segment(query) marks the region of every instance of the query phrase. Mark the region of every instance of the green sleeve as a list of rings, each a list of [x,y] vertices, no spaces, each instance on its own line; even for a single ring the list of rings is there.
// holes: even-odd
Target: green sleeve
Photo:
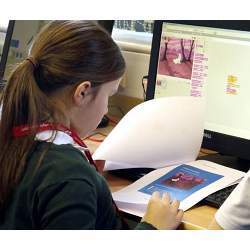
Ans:
[[[146,222],[140,222],[135,228],[135,230],[157,230],[157,228],[156,228],[152,225]]]

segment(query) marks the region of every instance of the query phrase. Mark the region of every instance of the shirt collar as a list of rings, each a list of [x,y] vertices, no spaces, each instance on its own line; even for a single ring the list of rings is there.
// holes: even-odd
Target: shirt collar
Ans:
[[[42,141],[51,142],[54,144],[59,145],[66,144],[70,144],[74,145],[74,141],[73,141],[72,137],[65,133],[61,131],[56,131],[55,137],[54,135],[53,137],[53,133],[55,133],[55,131],[49,130],[50,131],[45,131],[37,133],[35,139],[36,140]]]

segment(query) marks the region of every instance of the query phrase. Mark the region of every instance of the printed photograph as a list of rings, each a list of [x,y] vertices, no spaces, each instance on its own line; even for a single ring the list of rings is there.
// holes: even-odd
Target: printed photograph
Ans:
[[[204,179],[193,175],[182,172],[179,172],[167,179],[162,180],[161,183],[166,186],[173,187],[180,189],[188,190],[204,182]]]

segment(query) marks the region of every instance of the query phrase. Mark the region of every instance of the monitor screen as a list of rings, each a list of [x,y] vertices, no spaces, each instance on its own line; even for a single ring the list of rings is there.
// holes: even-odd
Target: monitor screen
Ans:
[[[227,154],[234,155],[244,158],[250,159],[250,69],[250,21],[223,21],[219,22],[213,21],[183,21],[179,22],[157,21],[155,25],[152,47],[149,75],[149,81],[147,91],[147,99],[157,98],[169,96],[186,96],[205,97],[206,101],[205,122],[205,130],[203,144],[204,147]]]

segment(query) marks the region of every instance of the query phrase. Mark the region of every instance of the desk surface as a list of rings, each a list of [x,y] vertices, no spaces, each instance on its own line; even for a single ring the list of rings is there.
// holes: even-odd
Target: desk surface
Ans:
[[[217,210],[216,208],[206,205],[199,205],[199,204],[184,212],[184,215],[183,222],[180,227],[182,229],[207,229],[211,222],[213,221],[214,215]],[[107,181],[112,192],[117,191],[123,188],[132,183],[130,180],[124,179],[113,175],[107,172],[104,172],[104,175],[107,180]],[[94,141],[93,141],[86,139],[85,142],[88,146],[90,148],[91,152],[94,152],[97,147],[99,146],[100,142]],[[112,130],[113,126],[111,125],[106,128],[99,129],[96,131],[106,135]],[[202,156],[213,152],[208,150],[202,149],[200,155]],[[101,139],[104,137],[100,134],[97,134],[93,136],[96,139]]]

